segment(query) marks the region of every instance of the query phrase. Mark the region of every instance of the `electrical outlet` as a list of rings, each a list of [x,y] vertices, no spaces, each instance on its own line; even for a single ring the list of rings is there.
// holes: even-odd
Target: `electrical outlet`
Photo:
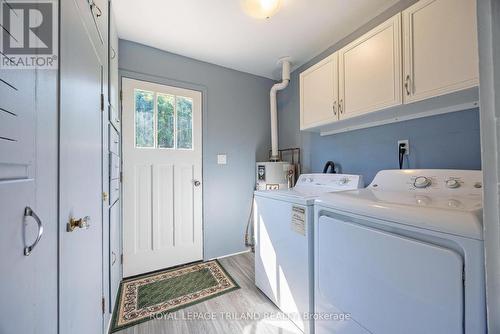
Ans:
[[[409,141],[408,139],[404,140],[398,140],[398,151],[401,144],[404,144],[405,149],[406,149],[405,151],[405,155],[409,155],[410,152]]]

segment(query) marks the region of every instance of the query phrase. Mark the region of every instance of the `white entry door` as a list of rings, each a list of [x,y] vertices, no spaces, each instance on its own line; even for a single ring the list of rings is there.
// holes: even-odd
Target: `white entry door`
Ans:
[[[123,247],[124,256],[123,272],[126,277],[195,261],[202,260],[202,129],[201,92],[124,78],[122,82],[123,100]]]

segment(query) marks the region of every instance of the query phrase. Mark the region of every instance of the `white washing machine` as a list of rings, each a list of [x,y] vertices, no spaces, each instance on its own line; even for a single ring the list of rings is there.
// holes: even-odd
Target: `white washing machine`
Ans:
[[[314,201],[321,193],[355,189],[363,187],[362,176],[339,174],[301,174],[295,188],[284,190],[255,191],[254,210],[255,242],[255,281],[258,288],[264,293],[305,333],[312,333],[313,322],[303,318],[313,311],[313,250],[312,246],[313,238],[313,225]]]
[[[316,320],[315,325],[316,333],[361,334],[420,334],[425,333],[454,334],[458,333],[481,334],[486,332],[485,289],[483,244],[481,171],[443,170],[389,170],[379,172],[371,184],[365,189],[341,193],[323,194],[315,203],[315,312],[319,315],[329,315],[329,320]]]

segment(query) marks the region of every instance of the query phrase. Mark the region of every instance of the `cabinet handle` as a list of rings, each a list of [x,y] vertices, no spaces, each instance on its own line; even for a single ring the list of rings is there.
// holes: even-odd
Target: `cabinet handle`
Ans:
[[[38,228],[38,234],[36,239],[33,244],[24,248],[24,254],[25,256],[29,256],[36,246],[40,240],[43,234],[43,225],[41,220],[36,214],[30,207],[26,207],[24,212],[24,216],[27,217],[31,217],[37,222]]]
[[[112,261],[111,265],[114,265],[116,261],[116,257],[117,258],[115,253],[112,251]]]
[[[332,110],[333,108],[333,112],[336,117],[337,113],[336,108],[337,101],[334,101],[333,103]]]
[[[338,106],[340,114],[343,114],[344,110],[343,109],[343,99],[340,99],[339,106]]]
[[[407,75],[405,81],[404,85],[406,92],[407,96],[409,96],[411,94],[410,89],[410,75]]]

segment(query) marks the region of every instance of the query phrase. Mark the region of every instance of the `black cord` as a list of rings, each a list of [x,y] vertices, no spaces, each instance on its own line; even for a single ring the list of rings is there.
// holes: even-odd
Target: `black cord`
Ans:
[[[335,168],[335,163],[332,161],[328,161],[325,165],[323,171],[323,173],[328,173],[328,169],[330,168],[330,173],[336,173]]]
[[[399,143],[399,169],[402,169],[403,167],[404,156],[406,152],[406,149],[405,144],[401,143],[400,145]]]

